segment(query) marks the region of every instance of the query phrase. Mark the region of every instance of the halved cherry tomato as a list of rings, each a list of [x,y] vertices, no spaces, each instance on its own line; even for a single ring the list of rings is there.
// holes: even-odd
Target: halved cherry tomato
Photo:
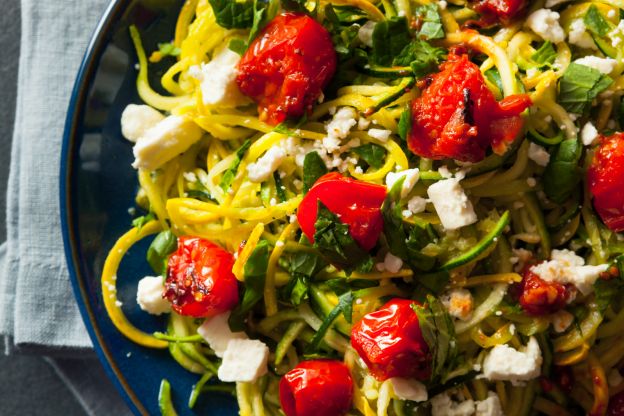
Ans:
[[[624,416],[624,391],[622,391],[610,397],[608,407],[606,414],[608,416]]]
[[[170,257],[168,261],[168,269],[164,297],[170,301],[174,310],[181,315],[197,317],[206,317],[213,316],[232,309],[238,302],[238,288],[237,281],[232,272],[234,258],[231,254],[212,242],[199,238],[186,236],[178,238],[178,248]]]
[[[523,122],[520,114],[532,104],[527,94],[508,96],[500,102],[496,101],[493,94],[487,87],[478,66],[471,62],[465,54],[460,56],[451,54],[448,61],[442,64],[440,72],[424,80],[426,86],[421,96],[414,99],[412,103],[412,128],[408,140],[410,150],[420,156],[433,159],[450,158],[467,162],[478,162],[484,158],[486,150],[491,146],[496,153],[500,154],[504,153],[509,143],[513,142],[522,130]]]
[[[318,179],[300,203],[297,214],[298,221],[304,234],[313,242],[319,200],[332,212],[338,216],[342,222],[348,225],[351,236],[364,250],[369,250],[374,247],[383,229],[383,218],[380,209],[386,195],[386,187],[348,178],[336,172],[331,172]]]
[[[617,232],[624,231],[624,193],[621,186],[624,182],[624,133],[620,132],[608,137],[603,137],[595,153],[592,163],[587,172],[589,189],[593,197],[593,203],[597,212],[609,229]]]
[[[403,299],[393,299],[387,303],[380,309],[366,315],[352,327],[351,344],[366,364],[371,374],[380,381],[395,377],[414,378],[424,380],[430,376],[430,363],[429,348],[422,335],[419,324],[418,318],[412,307],[417,302]]]
[[[337,59],[330,35],[324,27],[308,15],[295,13],[283,13],[274,18],[251,44],[239,63],[239,74],[236,80],[241,91],[252,98],[257,102],[261,120],[273,125],[279,124],[288,117],[300,117],[311,108],[331,79],[336,69]]]
[[[519,302],[521,306],[527,314],[537,316],[553,313],[565,307],[567,301],[570,297],[570,289],[561,283],[555,282],[549,282],[544,280],[527,268],[524,273],[522,282],[520,284],[521,293],[519,298]]]
[[[527,4],[526,0],[480,0],[475,6],[475,8],[479,13],[484,14],[486,18],[491,17],[495,17],[504,22],[509,21],[516,17],[526,8]]]
[[[319,415],[338,416],[346,414],[351,407],[353,392],[353,381],[348,369],[342,362],[334,360],[311,360],[302,362],[281,378],[279,387],[281,405],[286,416],[315,416]]]

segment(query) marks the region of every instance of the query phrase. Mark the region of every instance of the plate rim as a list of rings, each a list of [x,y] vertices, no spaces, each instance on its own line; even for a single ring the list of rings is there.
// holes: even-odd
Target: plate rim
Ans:
[[[70,153],[75,154],[76,138],[76,133],[81,123],[87,96],[105,46],[108,40],[112,27],[122,16],[131,0],[111,0],[91,36],[78,70],[71,94],[66,116],[61,151],[59,191],[61,226],[65,256],[74,297],[97,356],[104,368],[105,372],[134,414],[139,415],[148,413],[136,394],[127,382],[104,342],[104,338],[95,319],[93,308],[86,300],[88,298],[83,276],[83,271],[78,259],[77,237],[72,220],[73,212],[71,201],[71,196],[74,187],[70,176],[73,169],[73,161]]]

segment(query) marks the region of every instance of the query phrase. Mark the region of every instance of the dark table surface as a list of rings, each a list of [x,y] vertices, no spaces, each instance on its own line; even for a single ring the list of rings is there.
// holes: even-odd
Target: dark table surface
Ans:
[[[62,415],[66,416],[83,415],[87,413],[70,388],[43,357],[14,355],[5,357],[0,350],[0,410],[0,414],[9,416],[16,415]],[[20,0],[0,0],[0,29],[0,77],[3,81],[0,103],[0,218],[4,218],[6,202],[6,191],[17,86],[17,72],[20,42]],[[6,227],[4,219],[0,219],[0,242],[6,239]],[[93,365],[100,366],[95,360],[89,366],[83,365],[84,361],[77,361],[76,366],[85,366],[84,371],[94,372]],[[100,368],[96,368],[96,373],[104,374]]]

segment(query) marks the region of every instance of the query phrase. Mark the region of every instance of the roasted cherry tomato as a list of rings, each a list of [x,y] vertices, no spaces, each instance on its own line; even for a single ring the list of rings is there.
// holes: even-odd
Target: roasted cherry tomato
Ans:
[[[422,335],[417,315],[413,309],[414,301],[401,299],[393,299],[387,303],[380,309],[366,315],[352,327],[351,344],[367,365],[371,374],[380,381],[395,377],[414,378],[424,380],[430,376],[430,361],[429,348]]]
[[[570,292],[569,288],[562,284],[557,282],[549,282],[544,280],[528,268],[524,273],[522,282],[520,284],[521,293],[519,298],[519,302],[525,312],[530,315],[538,316],[553,313],[565,307],[566,303],[570,296]]]
[[[607,227],[616,232],[624,231],[624,193],[621,186],[624,182],[624,133],[620,132],[608,137],[603,137],[596,151],[591,165],[588,170],[588,179],[589,189],[593,197],[593,205]]]
[[[527,4],[526,0],[479,0],[475,6],[476,10],[487,18],[496,18],[504,22],[510,21],[516,17],[526,8]]]
[[[274,18],[251,44],[239,63],[239,74],[236,80],[241,91],[256,101],[261,119],[273,125],[279,124],[288,117],[300,117],[311,108],[331,79],[336,69],[337,59],[330,35],[325,28],[308,15],[293,13],[283,13]]]
[[[164,297],[170,301],[174,310],[181,315],[197,317],[206,317],[213,316],[232,309],[238,302],[238,283],[231,270],[235,260],[231,254],[212,242],[196,237],[179,237],[178,242],[178,248],[169,258]]]
[[[302,362],[281,378],[279,388],[281,405],[286,416],[315,416],[319,415],[338,416],[346,414],[351,407],[353,392],[353,381],[348,369],[342,362],[334,360],[311,360]]]
[[[523,121],[520,114],[532,104],[527,95],[515,95],[507,97],[500,102],[496,101],[493,94],[487,87],[478,66],[471,62],[465,54],[460,56],[451,54],[448,61],[442,64],[440,72],[423,81],[426,86],[420,97],[415,98],[412,104],[412,129],[409,136],[408,143],[410,150],[420,156],[433,159],[450,158],[467,162],[478,162],[484,158],[487,149],[491,146],[496,153],[503,154],[508,144],[514,141],[523,128]]]
[[[314,242],[315,225],[319,200],[332,212],[338,216],[342,222],[348,225],[351,236],[364,250],[369,250],[374,247],[383,229],[383,218],[380,209],[386,195],[386,187],[348,178],[336,172],[325,175],[318,179],[303,199],[298,208],[297,217],[302,230],[310,241]]]
[[[624,416],[624,391],[622,391],[610,397],[606,414],[608,416]]]

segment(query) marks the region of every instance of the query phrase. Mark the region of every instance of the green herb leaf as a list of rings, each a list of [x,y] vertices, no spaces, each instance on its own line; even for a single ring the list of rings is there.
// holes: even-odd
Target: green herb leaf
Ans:
[[[315,275],[323,269],[327,264],[320,256],[315,253],[303,252],[297,252],[290,257],[288,265],[288,269],[292,277],[288,284],[283,288],[282,293],[283,298],[289,299],[294,305],[298,305],[304,300],[308,298],[309,290],[309,286],[312,282]]]
[[[583,19],[583,21],[588,30],[595,34],[599,36],[605,36],[611,31],[609,24],[599,11],[597,7],[593,3],[589,8]]]
[[[248,47],[248,45],[246,41],[242,39],[238,38],[232,38],[229,43],[228,48],[234,52],[242,56],[244,54]]]
[[[544,191],[551,200],[558,203],[563,203],[576,190],[577,186],[581,179],[581,170],[579,166],[579,162],[582,154],[582,146],[577,139],[567,139],[560,143],[545,170],[542,179]]]
[[[353,152],[360,156],[366,163],[372,167],[377,169],[381,168],[384,164],[386,155],[386,149],[381,146],[371,143],[366,144],[355,148],[353,148]]]
[[[280,4],[280,0],[269,0],[268,3],[262,1],[254,0],[253,15],[253,20],[248,40],[248,44],[250,44],[260,32],[277,14],[281,6]],[[222,0],[229,2],[233,0]]]
[[[428,4],[416,8],[415,14],[417,19],[422,22],[423,22],[418,33],[418,37],[425,39],[440,39],[445,37],[445,34],[437,4]]]
[[[401,52],[411,40],[408,29],[406,17],[393,17],[391,19],[377,23],[374,28],[372,37],[373,41],[373,45],[371,57],[371,61],[375,64],[386,66],[390,66],[395,56],[399,55]]]
[[[159,233],[152,242],[147,251],[147,260],[152,269],[159,275],[165,275],[167,268],[167,263],[169,255],[177,249],[177,239],[170,229]]]
[[[281,5],[284,10],[292,11],[294,12],[309,13],[309,10],[305,7],[306,3],[306,0],[281,0]]]
[[[222,27],[228,29],[244,29],[249,28],[252,26],[254,19],[254,6],[255,2],[252,0],[241,1],[225,0],[208,0],[215,14],[217,23]]]
[[[403,141],[407,142],[407,139],[412,127],[412,119],[411,110],[409,106],[405,108],[405,109],[401,115],[398,125],[398,133],[400,137]]]
[[[228,322],[230,327],[234,331],[241,331],[245,329],[244,319],[255,304],[263,298],[264,288],[269,256],[269,243],[265,240],[261,240],[257,245],[250,255],[244,267],[245,290],[241,302],[232,312]]]
[[[347,292],[340,296],[338,304],[334,308],[327,316],[321,325],[308,346],[306,348],[306,352],[308,355],[317,351],[320,343],[331,326],[338,316],[342,314],[348,323],[352,323],[352,306],[354,298],[352,292]]]
[[[610,305],[612,305],[617,300],[621,302],[621,298],[624,293],[624,255],[619,255],[610,265],[608,271],[610,271],[614,266],[617,270],[619,276],[608,279],[598,279],[594,284],[595,301],[601,313],[604,313]]]
[[[318,203],[318,212],[315,224],[314,245],[328,262],[343,270],[348,275],[355,269],[362,272],[370,271],[373,265],[373,261],[369,253],[361,248],[352,237],[349,231],[349,226],[341,222],[337,215],[332,212],[319,200]]]
[[[601,73],[597,70],[580,64],[571,63],[566,70],[560,81],[558,102],[569,112],[580,114],[584,113],[594,98],[603,91],[607,89],[613,82],[610,77]]]
[[[442,303],[435,296],[428,295],[426,304],[422,306],[414,304],[413,308],[418,317],[419,325],[423,336],[429,347],[432,357],[432,379],[441,379],[447,371],[447,364],[452,363],[457,354],[457,345],[453,323]]]
[[[421,78],[429,74],[438,70],[439,63],[446,57],[446,51],[442,48],[438,48],[433,46],[427,42],[422,40],[415,40],[406,45],[394,59],[392,63],[393,66],[410,66],[416,78]]]
[[[132,222],[132,226],[138,228],[139,231],[143,226],[151,221],[156,219],[154,213],[150,212],[146,215],[135,218]]]
[[[180,48],[176,47],[173,43],[160,43],[158,44],[159,52],[160,52],[162,56],[172,56],[174,57],[179,56],[181,52]]]
[[[251,145],[251,140],[246,140],[240,148],[236,152],[235,158],[230,166],[224,173],[220,182],[219,186],[226,192],[230,187],[237,174],[238,168],[246,152]]]
[[[314,151],[307,154],[304,159],[303,170],[303,181],[304,193],[307,193],[308,191],[319,178],[324,175],[328,172],[327,168],[324,162],[320,156],[316,151]]]
[[[287,199],[285,191],[285,188],[282,183],[280,175],[278,171],[273,172],[274,183],[275,181],[276,192],[279,202],[285,202]]]
[[[551,42],[547,41],[540,46],[540,48],[531,56],[531,60],[543,66],[551,66],[554,62],[557,56],[557,53]]]

